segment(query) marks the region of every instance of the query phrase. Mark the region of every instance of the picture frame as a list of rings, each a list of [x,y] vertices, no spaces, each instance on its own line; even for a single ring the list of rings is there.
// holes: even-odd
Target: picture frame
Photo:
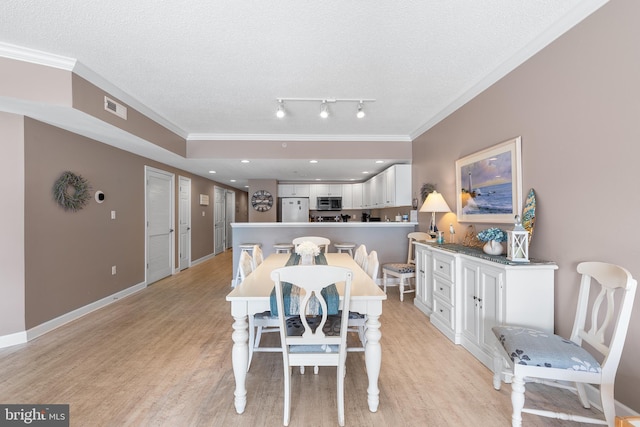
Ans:
[[[459,159],[455,162],[457,218],[459,222],[502,223],[513,223],[515,214],[520,215],[522,210],[522,194],[521,137],[519,136]]]

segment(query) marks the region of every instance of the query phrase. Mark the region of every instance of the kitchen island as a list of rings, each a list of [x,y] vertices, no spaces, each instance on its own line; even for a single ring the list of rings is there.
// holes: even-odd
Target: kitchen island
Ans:
[[[275,252],[273,246],[277,243],[291,242],[294,238],[304,236],[318,236],[325,237],[331,240],[330,252],[336,252],[333,243],[344,242],[351,242],[356,244],[356,248],[361,244],[365,245],[368,251],[377,250],[380,265],[391,262],[406,262],[407,258],[408,244],[407,234],[417,230],[418,222],[303,222],[299,223],[265,222],[249,222],[247,223],[232,223],[233,258],[234,262],[233,277],[236,277],[239,254],[238,245],[251,242],[261,243],[263,252],[265,256]]]

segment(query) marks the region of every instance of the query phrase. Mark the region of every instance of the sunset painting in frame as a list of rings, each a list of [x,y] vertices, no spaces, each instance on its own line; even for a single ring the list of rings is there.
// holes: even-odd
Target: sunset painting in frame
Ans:
[[[458,222],[513,223],[515,214],[521,215],[522,205],[521,199],[522,189],[521,162],[521,137],[517,137],[460,159],[456,161],[456,182],[457,212]]]

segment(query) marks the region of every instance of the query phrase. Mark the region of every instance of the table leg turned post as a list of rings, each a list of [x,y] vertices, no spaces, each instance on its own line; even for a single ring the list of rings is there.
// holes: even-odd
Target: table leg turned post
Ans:
[[[236,386],[234,394],[235,398],[234,402],[237,414],[242,414],[245,409],[247,401],[247,392],[245,382],[247,373],[248,361],[248,325],[247,316],[234,317],[232,338],[234,342],[232,352],[232,362]]]
[[[381,336],[379,316],[368,315],[366,326],[366,332],[365,361],[369,384],[367,391],[368,393],[368,404],[371,412],[376,412],[379,404],[379,394],[378,381],[381,364],[381,347],[380,342]]]

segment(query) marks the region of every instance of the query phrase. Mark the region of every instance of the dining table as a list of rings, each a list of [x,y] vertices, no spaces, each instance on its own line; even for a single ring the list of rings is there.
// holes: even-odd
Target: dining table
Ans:
[[[237,414],[242,414],[246,408],[247,400],[246,380],[248,367],[248,316],[270,310],[270,295],[275,286],[270,272],[286,265],[291,255],[287,254],[271,254],[250,274],[225,297],[231,304],[231,314],[234,319],[232,337],[233,342],[232,355],[232,363],[236,385],[234,393],[234,402]],[[325,253],[325,257],[328,265],[345,267],[353,271],[349,311],[366,315],[366,342],[364,351],[366,372],[368,377],[367,400],[370,412],[376,412],[379,405],[379,391],[378,382],[381,364],[381,344],[380,317],[382,313],[382,303],[387,296],[371,277],[346,253]],[[342,306],[344,283],[335,283],[339,294],[339,306]]]

